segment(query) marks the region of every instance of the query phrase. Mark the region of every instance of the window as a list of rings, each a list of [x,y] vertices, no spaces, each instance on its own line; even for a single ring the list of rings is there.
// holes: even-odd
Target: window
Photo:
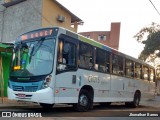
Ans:
[[[133,61],[126,59],[125,64],[125,75],[129,77],[134,77],[134,65]]]
[[[93,50],[91,46],[86,44],[80,43],[79,48],[79,57],[80,61],[79,66],[84,68],[91,69],[93,66],[93,55],[92,57]]]
[[[76,45],[70,42],[66,41],[59,40],[61,41],[59,41],[58,56],[58,68],[57,68],[59,71],[72,69],[76,67]]]
[[[96,58],[95,69],[102,72],[106,72],[106,56],[105,51],[98,49],[96,51]]]
[[[114,55],[113,53],[112,58],[112,73],[114,74],[123,75],[124,74],[123,67],[123,58],[117,55]]]
[[[102,40],[105,41],[106,39],[106,35],[98,35],[98,40]]]
[[[148,67],[144,66],[143,69],[143,77],[145,80],[149,80],[149,71]]]
[[[154,81],[154,69],[150,69],[150,81]]]
[[[142,73],[142,68],[141,70],[142,66],[140,64],[136,63],[135,64],[135,78],[141,79]]]
[[[87,38],[91,38],[90,35],[86,35]]]
[[[106,72],[109,73],[110,71],[110,53],[108,52],[106,52]]]

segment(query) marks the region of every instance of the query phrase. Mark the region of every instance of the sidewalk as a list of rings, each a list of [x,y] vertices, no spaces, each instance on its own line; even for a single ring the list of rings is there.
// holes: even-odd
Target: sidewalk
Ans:
[[[160,96],[155,96],[155,99],[153,99],[145,101],[141,101],[140,104],[140,105],[149,106],[153,107],[160,108]]]

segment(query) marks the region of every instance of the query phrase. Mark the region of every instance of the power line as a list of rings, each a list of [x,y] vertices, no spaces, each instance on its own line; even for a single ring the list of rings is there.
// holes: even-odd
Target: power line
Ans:
[[[149,0],[152,5],[159,15],[160,15],[160,13],[155,6],[151,0]]]

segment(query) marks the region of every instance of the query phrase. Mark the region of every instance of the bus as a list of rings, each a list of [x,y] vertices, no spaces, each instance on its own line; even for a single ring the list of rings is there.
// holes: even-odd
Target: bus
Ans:
[[[51,28],[44,28],[31,31],[23,34],[18,37],[15,42],[10,75],[8,85],[8,98],[14,100],[19,100],[24,101],[35,102],[39,104],[45,109],[52,108],[54,104],[66,104],[73,105],[74,109],[78,111],[87,111],[93,108],[93,104],[98,103],[102,105],[109,105],[113,102],[124,102],[126,106],[134,107],[138,107],[141,100],[149,99],[154,97],[155,93],[155,68],[141,61],[102,44],[91,39],[90,39],[61,27],[53,27]]]

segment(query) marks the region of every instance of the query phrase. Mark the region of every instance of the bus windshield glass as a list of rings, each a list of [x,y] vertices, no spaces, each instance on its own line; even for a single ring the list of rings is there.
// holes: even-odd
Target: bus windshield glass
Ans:
[[[20,43],[15,46],[13,58],[11,71],[10,76],[19,77],[26,77],[33,76],[46,75],[51,73],[52,71],[53,66],[54,50],[55,44],[55,40],[51,39],[49,39],[41,38],[41,39],[34,41]]]

